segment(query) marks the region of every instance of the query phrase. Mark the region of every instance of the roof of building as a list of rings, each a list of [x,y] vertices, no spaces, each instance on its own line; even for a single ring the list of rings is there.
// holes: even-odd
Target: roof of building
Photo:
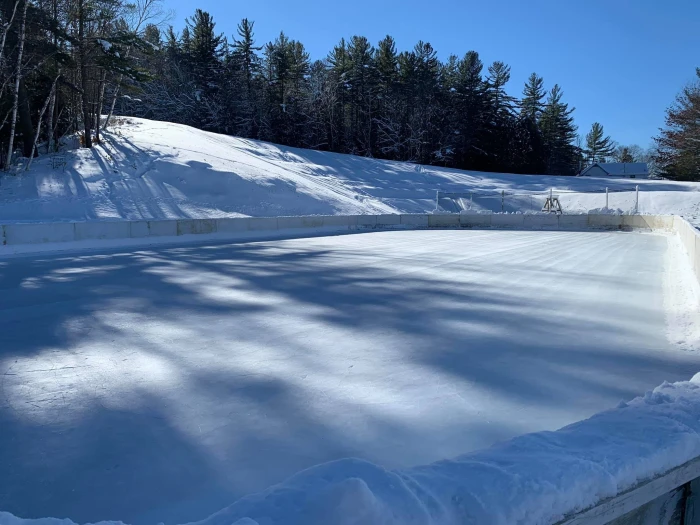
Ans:
[[[581,176],[593,168],[597,166],[610,176],[629,176],[633,175],[640,176],[648,176],[649,173],[647,163],[597,163],[590,166],[581,172]]]

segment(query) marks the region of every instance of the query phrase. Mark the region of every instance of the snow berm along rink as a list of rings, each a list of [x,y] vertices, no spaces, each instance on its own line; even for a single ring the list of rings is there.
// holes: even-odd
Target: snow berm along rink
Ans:
[[[699,369],[697,284],[676,237],[660,233],[441,230],[379,232],[269,241],[221,242],[68,252],[0,258],[0,508],[0,525],[51,525],[93,522],[113,519],[136,525],[201,521],[209,525],[364,523],[409,524],[495,523],[546,524],[700,455],[700,379],[689,380]],[[297,150],[208,134],[187,127],[135,120],[120,126],[96,157],[71,152],[66,172],[51,170],[45,158],[36,161],[37,169],[4,185],[0,206],[2,221],[293,214],[425,211],[434,205],[434,186],[548,188],[554,180],[591,188],[601,181],[476,174]],[[691,206],[694,196],[683,184],[644,182],[649,202]],[[244,197],[259,190],[246,209]]]
[[[474,208],[501,212],[501,191],[507,194],[504,212],[539,212],[544,200],[543,194],[552,189],[561,190],[560,198],[566,213],[583,213],[605,207],[605,187],[612,191],[609,201],[609,208],[627,213],[635,207],[635,186],[640,186],[639,211],[648,214],[679,214],[691,220],[700,214],[700,195],[697,184],[650,180],[599,179],[582,177],[530,176],[473,172],[293,148],[206,132],[182,125],[134,118],[119,119],[93,150],[73,149],[65,153],[65,169],[55,169],[51,155],[35,160],[29,173],[19,168],[17,176],[0,178],[0,223],[16,222],[141,219],[208,218],[224,217],[402,213],[425,213],[434,211],[436,191],[474,193]]]

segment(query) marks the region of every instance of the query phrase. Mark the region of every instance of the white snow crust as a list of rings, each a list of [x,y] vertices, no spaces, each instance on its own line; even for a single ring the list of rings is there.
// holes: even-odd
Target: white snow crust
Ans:
[[[475,192],[471,206],[480,211],[502,212],[500,191],[507,192],[504,212],[540,212],[549,188],[555,188],[566,213],[583,213],[605,207],[605,187],[610,189],[608,209],[630,212],[635,208],[635,186],[640,185],[639,211],[648,214],[680,214],[692,219],[700,214],[700,184],[665,181],[578,177],[532,176],[464,171],[293,148],[205,132],[183,125],[132,118],[120,118],[103,136],[103,142],[91,150],[74,149],[65,153],[66,169],[54,169],[51,155],[45,155],[35,160],[30,171],[25,173],[19,166],[16,175],[0,178],[0,222],[199,218],[250,216],[314,215],[397,213],[426,213],[435,210],[436,191]]]

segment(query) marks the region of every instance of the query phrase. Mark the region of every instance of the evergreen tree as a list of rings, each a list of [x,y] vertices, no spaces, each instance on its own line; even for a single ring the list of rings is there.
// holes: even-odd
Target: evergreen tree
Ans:
[[[505,86],[509,81],[511,68],[502,62],[496,60],[488,69],[488,75],[486,79],[486,91],[494,111],[494,117],[504,119],[512,115],[514,107],[514,98],[508,95],[505,90]]]
[[[307,75],[310,67],[309,56],[301,43],[290,39],[282,32],[277,39],[265,47],[264,56],[264,75],[266,84],[265,95],[265,116],[262,122],[261,133],[261,138],[295,146],[301,145],[304,141],[302,136],[304,121],[304,113]]]
[[[414,161],[426,164],[430,163],[438,149],[439,100],[440,66],[436,52],[430,44],[419,41],[414,48],[413,52],[404,57],[404,73],[409,89],[411,104],[408,116],[409,147],[410,157]]]
[[[488,150],[488,137],[486,131],[486,88],[482,77],[483,65],[477,52],[470,51],[458,62],[453,111],[453,132],[455,136],[456,148],[455,157],[457,167],[464,168],[479,169],[483,167],[484,152]]]
[[[666,126],[655,140],[657,149],[654,160],[661,174],[672,179],[683,180],[700,180],[700,80],[685,87],[677,97],[673,105],[668,108],[666,115]],[[696,74],[700,79],[700,67]]]
[[[544,79],[533,72],[526,82],[523,92],[523,97],[520,103],[521,110],[521,114],[525,117],[529,118],[533,123],[538,123],[545,107],[544,101],[546,94],[544,87]]]
[[[223,112],[220,97],[223,68],[222,61],[226,48],[224,36],[215,32],[215,23],[212,16],[207,12],[197,9],[193,17],[187,20],[187,31],[183,31],[181,46],[187,57],[187,64],[193,80],[195,107],[195,125],[203,129],[217,131],[222,128],[221,116]]]
[[[505,87],[510,79],[510,67],[500,61],[496,61],[489,68],[485,83],[485,93],[486,97],[484,129],[488,136],[487,142],[488,147],[483,149],[485,156],[484,163],[480,168],[490,171],[515,171],[514,162],[515,153],[512,146],[515,140],[514,99],[506,93]]]
[[[545,100],[544,80],[533,73],[526,82],[521,101],[508,94],[510,67],[497,60],[486,71],[476,51],[441,61],[430,44],[421,41],[409,51],[398,52],[392,36],[382,39],[375,48],[362,35],[342,40],[324,59],[312,62],[302,43],[283,34],[263,47],[255,44],[253,21],[241,20],[229,46],[209,13],[197,9],[179,35],[157,20],[157,0],[0,0],[0,150],[4,156],[19,144],[28,156],[43,136],[51,149],[57,136],[81,131],[86,146],[99,137],[99,115],[113,112],[187,124],[204,129],[297,146],[468,169],[533,173],[575,173],[583,150],[575,144],[576,132],[572,114],[557,85]],[[686,107],[694,95],[690,91],[668,121],[681,127],[665,130],[661,149],[667,170],[687,170],[692,156],[692,114]],[[21,39],[21,22],[25,5],[27,9],[25,38]],[[595,157],[607,155],[605,144],[595,146]],[[21,40],[25,40],[21,60],[18,55]]]
[[[376,103],[374,99],[377,89],[377,74],[374,61],[375,49],[365,37],[354,36],[349,43],[347,48],[349,64],[349,69],[346,77],[350,108],[350,120],[349,133],[354,139],[350,152],[368,156],[372,155],[374,137],[372,120]]]
[[[390,36],[387,36],[379,42],[375,56],[375,65],[377,77],[377,110],[373,119],[377,131],[376,146],[373,153],[378,156],[391,159],[399,159],[404,148],[402,141],[403,135],[400,115],[402,103],[399,96],[398,69],[398,56],[394,39]]]
[[[348,106],[349,102],[349,87],[348,78],[350,67],[350,61],[347,44],[344,38],[331,51],[327,57],[327,61],[330,72],[329,81],[334,92],[335,103],[329,124],[331,129],[331,134],[332,139],[331,146],[334,151],[346,152],[352,150],[352,137],[350,133],[350,111]]]
[[[574,108],[569,108],[567,104],[562,101],[563,93],[559,86],[555,85],[549,93],[541,119],[540,126],[545,154],[545,173],[552,174],[571,175],[577,173],[579,166],[579,157],[580,151],[575,144],[577,128],[573,119]]]
[[[255,24],[247,19],[243,19],[238,25],[237,31],[239,39],[234,38],[231,46],[232,52],[229,58],[229,74],[228,95],[230,100],[228,104],[229,112],[235,122],[235,134],[254,137],[258,135],[260,116],[256,109],[260,104],[260,88],[258,82],[260,71],[260,58],[256,53],[264,48],[255,45],[253,28]]]
[[[604,134],[603,126],[600,123],[594,122],[590,131],[586,136],[586,144],[585,153],[588,164],[593,164],[599,162],[604,162],[613,155],[615,145],[610,137]]]
[[[625,146],[619,146],[615,151],[613,155],[615,162],[626,163],[632,163],[637,161],[632,151],[629,147]]]

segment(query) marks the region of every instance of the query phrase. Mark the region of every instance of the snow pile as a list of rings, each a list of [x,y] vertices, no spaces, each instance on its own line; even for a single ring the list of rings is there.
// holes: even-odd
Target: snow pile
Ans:
[[[205,132],[183,125],[132,118],[120,118],[102,137],[102,142],[92,150],[74,150],[66,152],[66,167],[46,156],[36,159],[30,172],[0,177],[0,222],[39,221],[201,218],[225,217],[402,213],[428,213],[435,209],[436,191],[455,192],[473,192],[471,207],[477,210],[519,212],[540,212],[549,188],[555,188],[566,213],[582,213],[605,206],[605,187],[610,188],[609,207],[630,212],[636,205],[635,185],[640,185],[639,208],[642,213],[700,215],[700,188],[692,183],[581,177],[532,176],[473,172],[293,148]]]
[[[619,208],[615,209],[616,208],[596,208],[588,211],[592,214],[603,215],[624,215],[625,211]]]
[[[318,525],[332,523],[337,525],[362,523],[408,525],[487,523],[494,525],[539,525],[550,524],[629,488],[637,483],[668,471],[700,455],[700,378],[699,374],[687,382],[665,383],[642,397],[557,431],[529,434],[478,452],[420,467],[391,471],[361,460],[347,459],[315,466],[264,492],[246,497],[202,521],[198,525]],[[6,513],[0,513],[0,525],[73,525],[70,520],[23,520]]]
[[[700,286],[695,276],[692,264],[692,259],[687,253],[679,237],[675,235],[668,237],[668,242],[673,244],[673,249],[666,251],[664,263],[664,308],[666,319],[666,333],[668,340],[685,352],[697,352],[700,347]],[[686,257],[681,257],[677,255],[682,253]]]

